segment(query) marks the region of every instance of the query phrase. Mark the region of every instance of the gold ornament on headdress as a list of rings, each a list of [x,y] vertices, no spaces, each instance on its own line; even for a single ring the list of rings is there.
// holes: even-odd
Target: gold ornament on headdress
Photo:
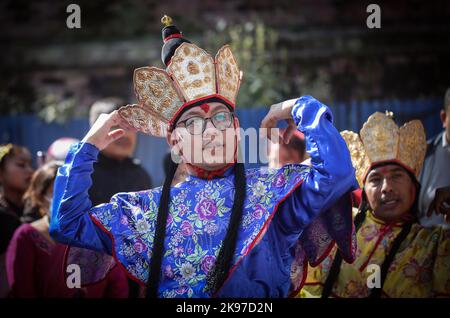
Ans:
[[[424,128],[422,124],[419,120],[413,120],[405,124],[400,129],[392,119],[393,113],[388,111],[384,114],[380,112],[376,112],[370,116],[362,128],[359,135],[351,131],[344,131],[340,133],[346,142],[352,158],[352,163],[356,171],[356,176],[361,188],[364,184],[365,178],[371,167],[384,162],[395,162],[402,165],[417,177],[422,167],[426,151],[426,138]]]
[[[166,15],[165,15],[161,18],[161,22],[165,27],[169,26],[173,24],[173,21],[171,17]]]
[[[214,59],[206,51],[191,43],[184,42],[176,49],[166,70],[151,66],[142,67],[134,70],[134,89],[139,105],[128,105],[119,109],[119,115],[138,130],[147,134],[161,137],[165,135],[168,126],[182,108],[203,99],[216,96],[226,100],[234,107],[242,76],[236,61],[228,45],[223,46],[217,53]],[[160,21],[165,25],[172,25],[172,19],[165,15]]]
[[[0,163],[6,155],[10,152],[13,147],[12,143],[0,146]]]

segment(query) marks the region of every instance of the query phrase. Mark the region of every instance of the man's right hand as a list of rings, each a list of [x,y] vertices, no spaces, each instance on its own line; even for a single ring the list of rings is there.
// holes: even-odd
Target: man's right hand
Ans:
[[[266,130],[268,140],[272,138],[271,129],[276,128],[278,121],[285,120],[287,121],[288,125],[282,137],[282,142],[283,140],[285,144],[289,143],[292,136],[297,129],[291,114],[293,108],[295,104],[298,99],[285,100],[286,101],[275,104],[271,106],[269,111],[262,121],[261,124],[261,128],[267,129]],[[272,142],[278,142],[277,140]]]
[[[83,139],[82,142],[87,142],[97,147],[100,151],[104,149],[111,143],[120,138],[124,135],[126,130],[135,131],[137,130],[130,125],[123,119],[119,115],[117,110],[109,114],[101,114],[89,131]]]
[[[435,197],[431,203],[430,204],[428,209],[427,214],[428,217],[432,216],[434,210],[437,215],[442,214],[446,217],[445,218],[446,222],[450,222],[450,186],[445,187],[439,188],[435,190]]]

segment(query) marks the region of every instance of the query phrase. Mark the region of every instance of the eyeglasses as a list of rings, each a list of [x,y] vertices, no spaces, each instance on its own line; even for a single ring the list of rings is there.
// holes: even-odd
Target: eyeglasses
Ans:
[[[210,120],[215,128],[222,131],[230,127],[233,121],[234,116],[231,112],[227,112],[219,112],[210,117],[205,118],[198,116],[192,117],[186,120],[178,122],[176,126],[178,127],[182,123],[191,135],[198,135],[203,134],[206,128],[207,121]]]

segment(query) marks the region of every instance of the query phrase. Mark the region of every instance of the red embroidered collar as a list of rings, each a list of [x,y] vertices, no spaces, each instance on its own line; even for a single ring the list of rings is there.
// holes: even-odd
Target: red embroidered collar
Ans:
[[[195,171],[196,175],[196,177],[204,179],[211,180],[211,179],[223,176],[226,171],[231,167],[235,164],[234,163],[230,163],[219,169],[215,170],[206,170],[191,164],[186,164],[190,167]]]

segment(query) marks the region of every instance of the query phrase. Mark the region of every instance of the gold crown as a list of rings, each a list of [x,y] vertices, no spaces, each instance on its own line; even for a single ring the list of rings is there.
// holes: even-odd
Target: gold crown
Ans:
[[[396,125],[392,118],[392,113],[387,113],[376,112],[370,116],[360,131],[360,136],[355,132],[344,130],[341,134],[348,146],[352,159],[352,163],[356,171],[356,176],[361,188],[364,184],[365,178],[372,167],[384,162],[393,162],[401,165],[412,173],[417,177],[422,167],[426,151],[426,138],[424,128],[422,124],[419,120],[414,120],[405,124],[400,128]]]
[[[155,67],[142,67],[134,70],[134,89],[139,105],[128,105],[119,109],[119,114],[130,124],[140,131],[155,136],[164,136],[168,127],[170,127],[182,110],[189,106],[216,98],[223,101],[234,109],[236,98],[239,88],[242,74],[228,45],[223,46],[217,53],[214,59],[205,51],[192,43],[184,42],[176,49],[166,70]],[[172,22],[170,17],[163,17],[162,22],[167,25]]]

